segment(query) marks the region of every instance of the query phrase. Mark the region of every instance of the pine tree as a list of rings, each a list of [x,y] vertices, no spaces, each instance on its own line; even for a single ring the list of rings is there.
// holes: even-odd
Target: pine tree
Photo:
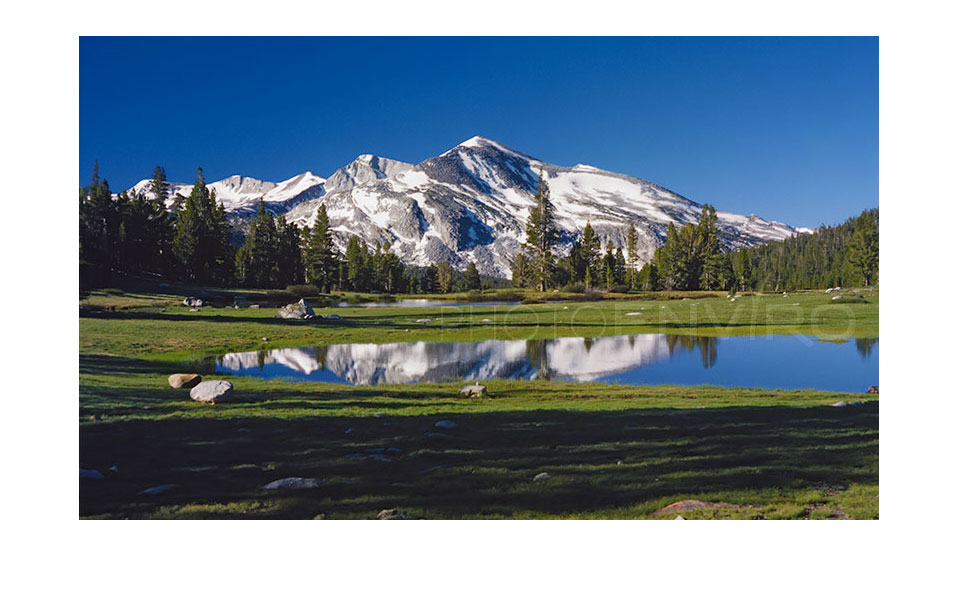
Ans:
[[[637,272],[636,267],[638,254],[637,249],[637,233],[634,224],[630,224],[627,233],[627,257],[626,261],[627,267],[626,276],[626,280],[629,290],[635,290],[638,284],[636,277]]]
[[[854,271],[863,282],[864,286],[869,286],[873,284],[872,278],[878,272],[879,250],[878,233],[875,227],[876,223],[871,220],[869,215],[864,214],[855,221],[855,230],[849,241],[847,258]]]
[[[525,250],[527,254],[533,280],[536,287],[540,292],[544,292],[551,281],[554,263],[553,246],[558,241],[559,234],[555,219],[554,208],[549,198],[549,189],[543,177],[543,173],[540,169],[538,188],[534,204],[526,224],[526,237]]]
[[[583,272],[584,279],[586,283],[586,287],[590,288],[594,286],[594,278],[599,276],[597,272],[599,264],[600,254],[600,242],[593,229],[589,221],[584,228],[580,249],[580,257],[584,268],[590,272]]]
[[[304,256],[307,269],[307,278],[310,283],[315,285],[325,292],[329,292],[335,286],[338,263],[326,207],[324,202],[318,208],[315,222],[309,234],[308,245]]]
[[[357,236],[353,235],[349,239],[347,243],[346,256],[346,263],[348,283],[351,289],[357,291],[362,291],[366,290],[367,264],[366,265],[367,251],[367,247]]]
[[[182,267],[185,279],[203,284],[210,282],[226,284],[232,278],[235,255],[231,243],[231,232],[224,206],[216,204],[215,193],[209,190],[203,178],[202,168],[198,168],[197,179],[184,205],[184,209],[177,216],[173,250]]]
[[[252,223],[243,246],[239,250],[236,257],[236,266],[237,278],[243,285],[263,288],[279,286],[279,267],[278,258],[279,242],[274,221],[266,209],[261,198],[258,204],[256,217]]]
[[[465,272],[464,278],[466,290],[478,290],[481,286],[481,281],[479,273],[474,262],[470,262]]]
[[[453,274],[451,264],[447,261],[442,261],[437,264],[437,277],[439,289],[443,293],[448,293],[452,290]]]
[[[430,264],[426,269],[421,280],[421,291],[424,293],[435,293],[438,289],[438,271],[435,264]]]
[[[164,168],[158,165],[154,170],[153,176],[150,183],[150,191],[155,199],[164,204],[169,195],[169,190],[170,186],[167,180]]]
[[[614,271],[616,284],[627,285],[627,275],[628,273],[626,260],[621,248],[616,250],[615,257],[615,264]]]

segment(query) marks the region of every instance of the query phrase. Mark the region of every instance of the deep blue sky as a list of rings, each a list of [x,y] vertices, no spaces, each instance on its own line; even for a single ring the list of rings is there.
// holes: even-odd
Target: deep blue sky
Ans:
[[[80,184],[88,183],[95,157],[114,191],[128,187],[163,164],[170,180],[192,182],[199,164],[210,181],[236,173],[277,182],[309,169],[325,177],[363,152],[418,163],[476,135],[483,135],[557,165],[583,163],[644,178],[719,209],[807,226],[840,222],[866,208],[878,206],[878,38],[80,38]]]

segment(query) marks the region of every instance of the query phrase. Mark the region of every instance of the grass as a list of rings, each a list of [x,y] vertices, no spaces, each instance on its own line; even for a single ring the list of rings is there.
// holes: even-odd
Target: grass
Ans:
[[[617,300],[573,303],[543,303],[534,305],[413,308],[316,308],[317,314],[338,314],[339,320],[294,321],[275,319],[276,307],[234,309],[205,307],[194,313],[176,300],[168,304],[163,300],[149,307],[145,304],[155,299],[135,294],[120,302],[121,296],[110,295],[114,310],[80,309],[80,353],[101,353],[159,359],[182,359],[231,351],[252,350],[264,347],[263,337],[269,338],[268,348],[359,342],[378,343],[421,340],[472,341],[491,339],[522,339],[579,336],[594,337],[647,332],[720,336],[753,336],[769,334],[804,334],[820,338],[861,338],[878,336],[878,295],[865,297],[871,305],[838,305],[821,292],[782,296],[768,295],[742,296],[733,303],[722,297],[656,300]],[[92,294],[85,302],[102,301]],[[422,318],[432,318],[430,323],[416,323]]]
[[[499,381],[485,383],[495,398],[460,399],[455,383],[359,387],[229,377],[238,392],[234,402],[210,406],[189,401],[188,391],[168,388],[166,375],[191,368],[196,358],[217,352],[336,342],[550,337],[564,335],[597,336],[646,331],[711,335],[803,333],[826,339],[878,336],[878,297],[865,297],[872,305],[836,306],[822,293],[746,296],[731,304],[724,297],[448,308],[339,308],[340,321],[292,322],[272,319],[275,309],[207,309],[189,313],[176,294],[92,293],[87,298],[109,298],[111,309],[88,307],[80,317],[80,467],[107,471],[115,464],[119,471],[103,480],[80,480],[80,517],[94,518],[373,518],[382,509],[397,509],[410,518],[643,518],[675,518],[654,511],[683,498],[720,502],[726,506],[683,512],[683,518],[833,519],[878,517],[878,397],[811,391]],[[321,487],[298,490],[262,490],[264,483],[287,477],[323,478]],[[143,489],[168,483],[177,486],[158,496],[137,495]],[[858,398],[867,404],[837,408],[828,404]],[[453,420],[458,426],[448,432],[434,426],[438,420]],[[414,323],[423,316],[437,319],[428,325]],[[542,471],[551,478],[532,481]]]

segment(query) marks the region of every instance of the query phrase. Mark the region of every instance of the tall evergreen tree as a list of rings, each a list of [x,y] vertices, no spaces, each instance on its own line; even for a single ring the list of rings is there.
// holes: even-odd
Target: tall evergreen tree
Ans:
[[[437,277],[439,289],[443,293],[449,293],[452,289],[453,277],[453,273],[451,265],[448,261],[442,261],[437,264]]]
[[[554,207],[549,197],[549,188],[543,177],[543,173],[540,169],[538,188],[535,201],[526,224],[526,237],[525,250],[528,257],[534,284],[539,291],[545,291],[550,282],[554,264],[554,255],[552,249],[558,239],[559,234],[555,219]]]
[[[583,276],[587,288],[594,287],[594,279],[599,276],[598,272],[601,255],[600,251],[601,247],[600,242],[593,229],[589,220],[584,229],[580,249],[580,256],[584,269]]]
[[[222,204],[216,205],[215,193],[209,190],[202,175],[202,169],[198,168],[197,179],[177,219],[173,250],[182,267],[185,279],[200,283],[226,283],[232,278],[234,255],[231,240],[231,233],[225,210]]]
[[[474,262],[470,262],[464,274],[465,287],[469,290],[477,290],[481,288],[481,281],[479,273]]]
[[[338,255],[335,249],[326,206],[324,202],[319,206],[314,224],[309,233],[309,238],[304,257],[307,269],[307,278],[310,283],[315,285],[327,293],[335,286],[338,267],[337,259]]]
[[[877,221],[873,222],[866,213],[855,221],[855,229],[849,241],[847,258],[852,267],[865,286],[872,286],[873,278],[878,273],[879,250],[878,245],[878,232],[875,227]]]
[[[350,289],[357,291],[362,291],[366,290],[367,267],[366,263],[367,253],[367,247],[356,235],[352,235],[347,242],[346,257],[346,263],[348,282]]]
[[[636,266],[638,258],[637,244],[638,240],[637,233],[634,224],[630,224],[627,233],[627,244],[626,263],[627,267],[626,274],[626,282],[629,289],[633,290],[637,288],[638,282],[636,279],[637,271]]]

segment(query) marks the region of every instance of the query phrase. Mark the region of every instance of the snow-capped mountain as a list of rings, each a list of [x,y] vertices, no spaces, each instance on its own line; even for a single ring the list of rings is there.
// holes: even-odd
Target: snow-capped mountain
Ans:
[[[325,203],[336,242],[342,250],[351,235],[357,235],[370,244],[388,242],[404,262],[422,266],[446,260],[462,270],[473,260],[481,273],[510,277],[510,262],[522,245],[526,220],[534,200],[540,170],[549,188],[562,236],[559,253],[564,254],[589,221],[604,246],[609,239],[617,247],[624,247],[627,227],[634,223],[638,236],[640,262],[646,262],[662,243],[670,221],[678,226],[699,220],[702,205],[650,182],[582,164],[571,167],[552,165],[486,138],[476,136],[439,155],[415,165],[366,154],[324,179],[309,172],[278,184],[235,176],[210,184],[230,212],[243,217],[255,211],[256,201],[262,197],[273,214],[285,213],[287,220],[302,226],[311,226],[320,203]],[[786,224],[718,210],[718,226],[724,244],[733,247],[750,246],[789,237],[800,231]],[[174,193],[188,195],[190,185],[175,184]],[[149,181],[141,181],[136,188],[145,188]]]
[[[299,203],[320,198],[325,194],[325,179],[308,171],[287,180],[277,183],[236,175],[208,184],[208,189],[216,191],[216,197],[232,216],[246,216],[254,214],[261,198],[269,211],[274,214],[282,214]],[[170,195],[167,200],[167,205],[172,206],[176,199],[188,197],[194,185],[183,183],[170,183]],[[150,179],[144,179],[137,183],[132,190],[149,193]]]

